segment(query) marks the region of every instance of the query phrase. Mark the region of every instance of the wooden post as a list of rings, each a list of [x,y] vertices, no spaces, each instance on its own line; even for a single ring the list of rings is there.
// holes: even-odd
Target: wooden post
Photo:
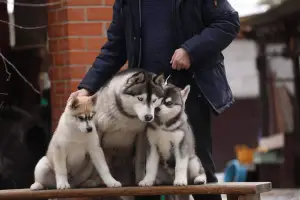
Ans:
[[[289,46],[291,54],[291,57],[293,65],[294,83],[295,98],[294,111],[294,132],[296,136],[297,139],[300,139],[300,124],[298,123],[300,119],[300,77],[299,60],[299,56],[297,50],[297,45],[295,37],[291,37],[289,41]]]
[[[293,66],[294,84],[294,96],[295,102],[294,100],[293,125],[294,123],[293,139],[294,141],[292,147],[293,151],[293,155],[288,155],[293,158],[293,162],[290,164],[293,164],[294,169],[298,169],[300,166],[300,160],[299,162],[300,156],[300,122],[299,124],[300,116],[300,71],[299,66],[300,68],[299,59],[299,46],[297,40],[298,35],[297,24],[299,24],[299,22],[295,20],[296,21],[292,20],[293,21],[288,21],[288,23],[286,23],[286,27],[288,31],[288,45],[291,59],[292,59]],[[294,170],[295,172],[293,178],[293,183],[296,187],[300,185],[300,172],[297,171],[299,170]]]
[[[282,180],[280,186],[284,188],[292,188],[296,187],[296,182],[299,177],[299,173],[297,169],[300,163],[297,164],[299,156],[299,149],[300,133],[299,135],[300,127],[299,123],[300,111],[300,106],[299,108],[300,100],[300,81],[299,60],[297,46],[296,42],[297,30],[297,20],[286,20],[284,23],[285,26],[288,51],[293,64],[294,86],[294,93],[293,126],[293,132],[292,136],[288,139],[286,135],[284,153],[284,163],[281,169],[281,174]]]
[[[259,89],[261,102],[262,118],[262,136],[268,136],[269,134],[269,110],[268,87],[266,83],[267,77],[267,65],[266,50],[266,46],[265,42],[261,39],[260,38],[257,40],[258,54],[256,60],[257,69],[259,73]]]
[[[300,142],[300,124],[298,123],[300,119],[300,71],[299,66],[300,68],[299,61],[299,47],[297,41],[298,34],[297,25],[299,23],[296,18],[293,20],[286,20],[285,23],[286,34],[287,42],[287,46],[289,51],[289,55],[292,61],[293,66],[294,84],[294,90],[295,94],[294,95],[295,99],[294,110],[294,129],[295,139],[299,139]]]

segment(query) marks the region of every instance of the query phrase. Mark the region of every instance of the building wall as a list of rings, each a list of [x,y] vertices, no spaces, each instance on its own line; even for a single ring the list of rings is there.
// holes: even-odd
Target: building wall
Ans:
[[[89,68],[100,51],[100,47],[106,42],[106,31],[110,23],[112,15],[112,10],[113,0],[69,0],[64,2],[63,0],[61,4],[49,6],[48,13],[48,19],[49,29],[48,33],[49,41],[49,50],[52,56],[52,64],[50,72],[50,76],[52,83],[51,94],[52,98],[53,114],[52,118],[54,128],[58,119],[64,108],[66,102],[71,92],[76,90],[77,85]],[[57,0],[49,0],[49,2],[61,2]]]
[[[223,52],[224,56],[225,60],[224,60],[226,68],[226,72],[229,84],[233,92],[233,94],[236,98],[255,97],[259,96],[259,91],[258,72],[256,68],[256,46],[254,41],[241,39],[235,39]]]
[[[246,99],[237,99],[235,103],[221,115],[213,118],[213,127],[212,125],[213,133],[213,156],[216,166],[217,172],[223,171],[226,166],[226,163],[232,159],[235,159],[235,155],[234,146],[237,144],[244,144],[250,147],[256,148],[257,142],[258,134],[260,127],[261,123],[260,114],[260,100],[257,98],[248,98]]]

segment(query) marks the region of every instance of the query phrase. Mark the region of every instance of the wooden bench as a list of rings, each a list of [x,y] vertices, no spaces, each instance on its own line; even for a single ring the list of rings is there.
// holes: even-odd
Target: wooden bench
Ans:
[[[226,194],[228,200],[256,200],[260,199],[260,194],[266,192],[271,191],[271,183],[267,182],[245,182],[243,183],[226,183],[210,184],[195,186],[196,185],[188,186],[165,186],[143,187],[131,187],[109,188],[101,188],[79,189],[53,190],[48,190],[32,191],[28,189],[4,190],[0,190],[0,200],[10,200],[17,199],[21,200],[28,199],[55,198],[73,198],[115,196],[127,196],[150,195],[157,195],[180,194],[184,195],[189,194]]]

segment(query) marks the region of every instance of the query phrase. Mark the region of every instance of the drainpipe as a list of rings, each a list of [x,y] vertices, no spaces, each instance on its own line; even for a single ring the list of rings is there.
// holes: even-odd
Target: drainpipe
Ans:
[[[7,9],[9,24],[9,41],[10,47],[14,47],[16,43],[15,28],[14,23],[15,25],[14,8],[14,0],[7,0]]]

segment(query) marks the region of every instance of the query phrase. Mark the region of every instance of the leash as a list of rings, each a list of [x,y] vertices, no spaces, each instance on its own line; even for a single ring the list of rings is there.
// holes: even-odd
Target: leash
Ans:
[[[171,76],[171,73],[166,79],[164,85],[165,87],[168,83],[168,81]]]

